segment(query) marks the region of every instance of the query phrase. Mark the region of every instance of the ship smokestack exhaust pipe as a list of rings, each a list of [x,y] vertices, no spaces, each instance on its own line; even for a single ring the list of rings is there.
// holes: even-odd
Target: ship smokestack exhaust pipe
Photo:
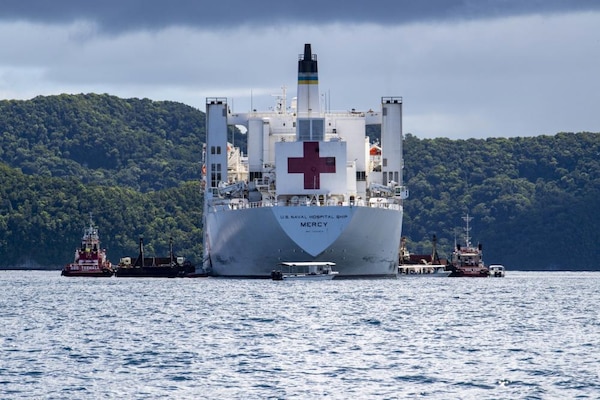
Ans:
[[[297,94],[298,98],[298,116],[309,117],[313,113],[319,113],[320,109],[319,101],[318,78],[318,71],[317,56],[312,54],[311,48],[311,44],[305,44],[304,49],[304,53],[299,56],[298,67],[298,90]]]
[[[299,69],[298,67],[299,77],[301,73],[302,74],[312,73],[317,74],[318,72],[317,62],[316,55],[313,56],[311,49],[311,44],[305,44],[304,53],[299,60]]]
[[[324,140],[325,134],[325,121],[324,117],[321,113],[320,100],[318,84],[318,66],[316,53],[312,55],[311,44],[305,44],[304,49],[304,53],[299,55],[298,68],[297,109],[297,118],[296,141],[320,141]]]
[[[305,60],[311,58],[312,55],[311,46],[310,44],[305,44],[304,49],[304,58]]]

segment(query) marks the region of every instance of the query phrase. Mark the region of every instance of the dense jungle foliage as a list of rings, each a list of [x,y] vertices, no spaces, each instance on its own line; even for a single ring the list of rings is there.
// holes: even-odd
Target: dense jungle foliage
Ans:
[[[173,237],[175,251],[197,264],[201,263],[202,209],[199,180],[205,131],[204,112],[180,103],[151,101],[147,99],[121,99],[110,95],[83,94],[40,97],[25,101],[0,101],[0,268],[25,267],[59,268],[72,259],[90,212],[100,230],[102,242],[113,262],[126,255],[137,256],[138,238],[143,235],[146,254],[160,256],[167,254],[169,239]],[[406,201],[403,229],[411,252],[424,254],[431,251],[431,236],[437,234],[440,257],[448,257],[456,240],[462,243],[465,225],[462,216],[472,215],[471,242],[483,244],[485,263],[503,263],[510,269],[600,269],[598,265],[580,260],[594,260],[600,249],[598,207],[600,200],[600,133],[560,133],[550,136],[456,140],[441,138],[424,140],[407,133],[404,144],[405,163],[404,182],[409,188],[411,197]],[[232,140],[243,147],[245,140],[239,131],[231,129]],[[375,128],[369,134],[374,138],[378,135]]]

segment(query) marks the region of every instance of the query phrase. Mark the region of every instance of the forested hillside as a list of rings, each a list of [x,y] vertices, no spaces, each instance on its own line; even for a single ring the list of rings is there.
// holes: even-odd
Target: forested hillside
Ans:
[[[455,236],[462,243],[465,223],[462,218],[467,212],[473,217],[471,234],[473,244],[482,243],[486,263],[502,263],[510,267],[524,269],[600,269],[600,265],[580,260],[594,260],[600,249],[600,236],[597,231],[600,221],[600,215],[597,211],[600,201],[600,133],[560,133],[553,136],[457,140],[443,139],[421,140],[407,134],[405,145],[405,181],[411,192],[405,208],[404,234],[411,240],[420,242],[419,252],[427,252],[431,247],[431,234],[437,234],[441,248],[448,255],[454,245]]]
[[[122,99],[109,95],[83,94],[40,97],[25,101],[0,101],[0,267],[47,266],[58,268],[71,260],[91,211],[99,228],[102,240],[113,263],[125,255],[137,255],[138,238],[143,235],[147,254],[166,255],[169,239],[173,237],[176,251],[197,263],[201,262],[202,205],[199,182],[201,153],[205,135],[203,112],[180,103],[151,101],[147,99]],[[468,212],[472,217],[472,242],[483,244],[485,262],[503,263],[510,269],[600,269],[593,261],[600,250],[598,209],[600,193],[600,133],[560,133],[552,136],[453,140],[443,138],[422,140],[407,133],[404,146],[405,160],[404,178],[411,195],[406,202],[403,232],[408,239],[409,250],[416,253],[430,252],[432,234],[437,234],[440,256],[448,256],[456,239],[462,241],[464,223],[461,218]],[[232,129],[236,144],[243,144],[245,137]]]
[[[39,96],[29,101],[0,101],[1,161],[29,175],[61,177],[76,177],[83,183],[128,187],[143,192],[176,186],[182,181],[197,179],[200,172],[201,147],[204,140],[204,114],[191,107],[176,102],[156,102],[146,99],[122,99],[107,95],[86,94],[82,95]]]

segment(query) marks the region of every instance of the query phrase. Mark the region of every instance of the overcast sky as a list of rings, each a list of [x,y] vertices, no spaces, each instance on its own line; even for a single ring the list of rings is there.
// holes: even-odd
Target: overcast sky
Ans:
[[[0,7],[0,99],[29,99],[38,95],[69,93],[106,93],[125,98],[135,97],[182,102],[204,111],[206,97],[227,97],[235,112],[270,108],[282,86],[288,87],[288,98],[296,95],[297,59],[307,42],[318,56],[320,89],[332,110],[378,109],[381,96],[403,96],[404,106],[404,131],[421,138],[470,138],[532,136],[561,132],[600,131],[600,0],[415,0],[341,1],[233,0],[221,1],[187,0],[2,0]]]

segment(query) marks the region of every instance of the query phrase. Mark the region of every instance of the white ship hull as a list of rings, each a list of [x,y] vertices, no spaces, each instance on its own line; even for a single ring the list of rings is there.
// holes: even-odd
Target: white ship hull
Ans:
[[[210,259],[208,261],[214,275],[228,277],[269,278],[272,270],[281,262],[294,261],[324,261],[335,262],[339,275],[335,278],[396,277],[398,265],[398,245],[401,235],[402,209],[389,209],[364,206],[291,207],[274,206],[239,209],[227,209],[208,211],[206,218]],[[329,232],[319,231],[322,227],[304,227],[294,231],[280,222],[285,214],[289,211],[297,211],[309,221],[317,221],[330,217],[330,225],[324,228],[335,231],[341,228],[339,232]],[[341,226],[334,223],[345,216],[349,219]],[[305,219],[298,219],[294,224],[298,224]],[[322,250],[314,246],[325,246]],[[322,243],[331,240],[330,244]]]

